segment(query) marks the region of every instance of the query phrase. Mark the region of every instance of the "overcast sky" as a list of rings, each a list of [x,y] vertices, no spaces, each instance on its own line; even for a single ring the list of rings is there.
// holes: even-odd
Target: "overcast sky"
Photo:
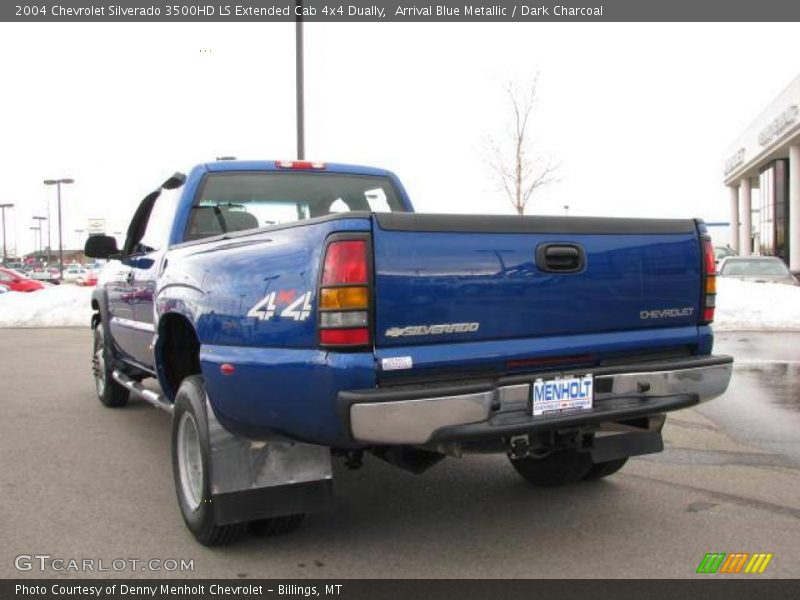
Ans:
[[[539,72],[539,99],[532,122],[536,148],[561,164],[560,182],[531,200],[529,214],[562,214],[567,203],[571,214],[728,219],[727,193],[720,180],[725,151],[735,138],[800,71],[798,24],[311,24],[306,24],[307,156],[311,159],[369,164],[394,170],[404,182],[419,212],[511,213],[511,206],[498,189],[487,163],[486,136],[502,137],[510,115],[503,90],[509,81],[525,82]],[[138,201],[173,172],[224,154],[245,158],[291,158],[295,155],[294,24],[0,24],[0,107],[3,115],[0,154],[4,183],[0,190],[0,202],[16,203],[7,220],[9,250],[31,251],[33,214],[45,215],[49,197],[55,230],[55,190],[41,184],[44,178],[73,177],[77,182],[63,191],[65,246],[75,247],[89,217],[107,218],[109,233],[124,230]]]

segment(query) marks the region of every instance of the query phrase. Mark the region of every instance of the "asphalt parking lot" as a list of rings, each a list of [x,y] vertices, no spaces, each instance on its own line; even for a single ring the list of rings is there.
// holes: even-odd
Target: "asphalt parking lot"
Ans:
[[[775,555],[764,574],[741,577],[798,577],[800,565],[800,334],[719,334],[717,352],[733,353],[739,362],[729,394],[706,405],[675,414],[665,427],[665,453],[634,459],[620,473],[604,481],[557,489],[534,489],[519,478],[503,456],[479,456],[446,460],[422,476],[414,476],[369,458],[361,471],[349,471],[337,463],[335,471],[336,506],[331,512],[310,516],[296,533],[269,539],[248,538],[233,546],[209,550],[196,544],[184,526],[174,498],[169,451],[170,417],[145,403],[133,400],[122,410],[104,409],[95,397],[90,371],[91,336],[88,329],[0,330],[0,394],[4,416],[0,420],[0,489],[3,509],[0,513],[0,577],[76,577],[95,576],[279,578],[439,577],[698,577],[694,572],[706,552],[770,552]],[[193,561],[193,571],[48,572],[16,570],[15,557],[22,554],[85,559],[184,559]]]

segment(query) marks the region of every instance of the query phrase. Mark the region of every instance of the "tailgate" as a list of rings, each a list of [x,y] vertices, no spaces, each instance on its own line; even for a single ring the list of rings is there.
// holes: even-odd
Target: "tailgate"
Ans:
[[[697,323],[702,279],[700,245],[694,220],[611,219],[607,218],[428,215],[394,213],[374,215],[375,292],[376,343],[377,347],[581,334],[693,325]]]

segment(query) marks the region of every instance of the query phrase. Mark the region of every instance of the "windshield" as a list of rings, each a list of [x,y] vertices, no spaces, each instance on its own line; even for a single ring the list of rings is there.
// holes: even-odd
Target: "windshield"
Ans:
[[[205,180],[192,208],[186,235],[188,241],[225,233],[287,223],[337,213],[356,211],[383,212],[403,212],[403,206],[391,181],[385,177],[303,172],[248,172],[211,174]]]
[[[20,272],[13,269],[7,268],[9,269],[0,269],[0,280],[7,281],[12,281],[15,279],[27,279],[28,276]]]
[[[747,260],[741,260],[729,261],[724,264],[721,273],[724,276],[777,276],[788,275],[790,272],[784,263],[779,260]]]
[[[715,247],[715,255],[717,260],[725,258],[729,256],[736,256],[735,252],[730,249],[726,247]]]

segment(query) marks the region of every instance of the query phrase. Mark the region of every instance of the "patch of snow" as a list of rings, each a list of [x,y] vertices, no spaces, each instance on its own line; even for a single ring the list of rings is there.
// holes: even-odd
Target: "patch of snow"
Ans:
[[[88,327],[91,319],[91,295],[93,288],[62,284],[64,285],[48,286],[42,290],[27,293],[11,292],[0,295],[0,328],[16,327],[69,327],[73,326]]]
[[[800,287],[782,284],[750,282],[718,277],[717,282],[716,311],[713,326],[714,331],[800,331]]]

